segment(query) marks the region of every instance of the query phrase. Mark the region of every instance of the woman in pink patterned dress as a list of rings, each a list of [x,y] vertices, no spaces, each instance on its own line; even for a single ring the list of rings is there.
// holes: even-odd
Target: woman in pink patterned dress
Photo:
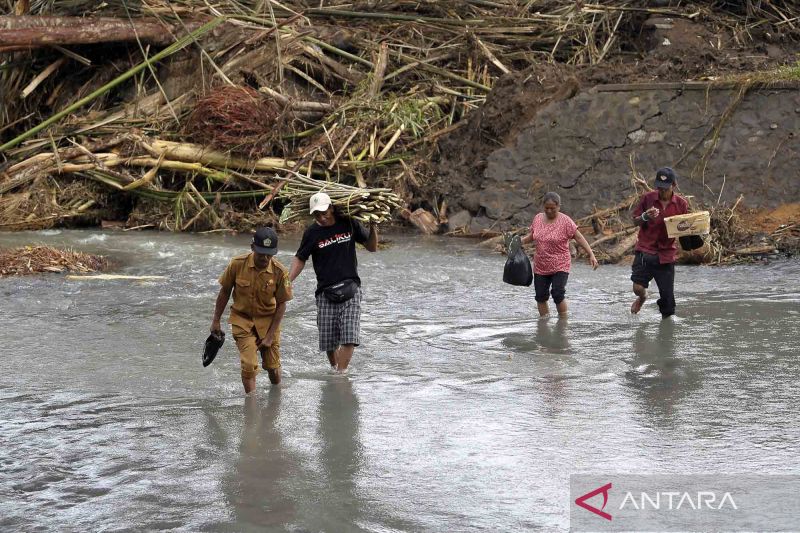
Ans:
[[[571,257],[569,247],[569,240],[573,238],[586,253],[593,269],[598,268],[598,262],[591,248],[573,220],[568,216],[560,212],[561,197],[552,191],[544,194],[543,205],[544,212],[535,216],[530,227],[530,233],[522,239],[522,243],[535,243],[536,247],[534,258],[534,279],[535,297],[540,318],[550,314],[547,302],[551,294],[560,318],[566,316],[568,309],[565,293],[566,285],[571,265]]]

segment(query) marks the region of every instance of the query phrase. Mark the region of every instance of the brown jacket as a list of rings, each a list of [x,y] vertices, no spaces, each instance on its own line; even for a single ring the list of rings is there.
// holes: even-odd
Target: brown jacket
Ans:
[[[238,326],[249,332],[255,325],[259,337],[265,336],[274,315],[277,305],[292,299],[292,287],[288,274],[287,268],[273,257],[268,266],[260,271],[255,268],[253,253],[235,256],[219,279],[219,283],[228,291],[233,290],[233,301],[229,321],[232,326]]]

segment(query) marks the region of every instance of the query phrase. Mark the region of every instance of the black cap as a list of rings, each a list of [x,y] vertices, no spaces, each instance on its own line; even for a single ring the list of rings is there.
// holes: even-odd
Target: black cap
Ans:
[[[278,239],[276,232],[271,227],[263,227],[256,230],[252,242],[254,251],[260,254],[270,255],[274,255],[277,253]]]
[[[656,173],[655,185],[658,188],[666,189],[671,187],[677,180],[677,175],[673,169],[669,167],[663,167],[658,169]]]

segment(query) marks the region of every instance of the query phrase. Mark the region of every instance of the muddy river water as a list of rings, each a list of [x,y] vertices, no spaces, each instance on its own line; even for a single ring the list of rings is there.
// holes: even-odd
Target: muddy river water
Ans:
[[[471,242],[391,235],[392,247],[378,253],[358,252],[365,293],[362,339],[347,376],[334,375],[317,349],[311,265],[295,283],[295,298],[289,305],[282,336],[283,385],[272,389],[262,373],[255,396],[243,397],[234,342],[227,342],[213,365],[204,369],[199,359],[213,309],[217,278],[230,257],[247,250],[247,237],[58,230],[0,235],[0,247],[39,242],[105,254],[118,263],[116,273],[166,276],[163,281],[70,281],[59,275],[1,279],[0,347],[0,531],[172,530],[183,531],[563,531],[569,528],[569,474],[579,472],[652,473],[800,473],[800,357],[800,262],[789,260],[768,265],[719,268],[678,266],[676,277],[677,320],[661,321],[652,297],[638,317],[628,314],[631,297],[628,267],[604,266],[594,272],[582,263],[575,265],[567,288],[572,313],[567,320],[536,320],[532,290],[502,284],[503,257],[472,247]],[[278,259],[288,266],[298,239],[282,239]]]

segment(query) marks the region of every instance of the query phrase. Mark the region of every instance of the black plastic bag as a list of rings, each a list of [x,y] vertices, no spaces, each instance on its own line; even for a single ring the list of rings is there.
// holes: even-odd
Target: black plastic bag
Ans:
[[[517,286],[531,286],[533,279],[533,272],[530,260],[524,252],[522,248],[521,240],[519,236],[513,236],[508,242],[507,246],[508,254],[508,258],[505,264],[503,276],[503,282]]]
[[[702,236],[698,235],[679,236],[679,240],[682,250],[689,251],[697,249],[704,245],[704,240]]]
[[[211,333],[207,338],[205,342],[202,360],[203,366],[206,367],[213,361],[224,342],[225,337],[225,333],[221,331],[215,333]]]

